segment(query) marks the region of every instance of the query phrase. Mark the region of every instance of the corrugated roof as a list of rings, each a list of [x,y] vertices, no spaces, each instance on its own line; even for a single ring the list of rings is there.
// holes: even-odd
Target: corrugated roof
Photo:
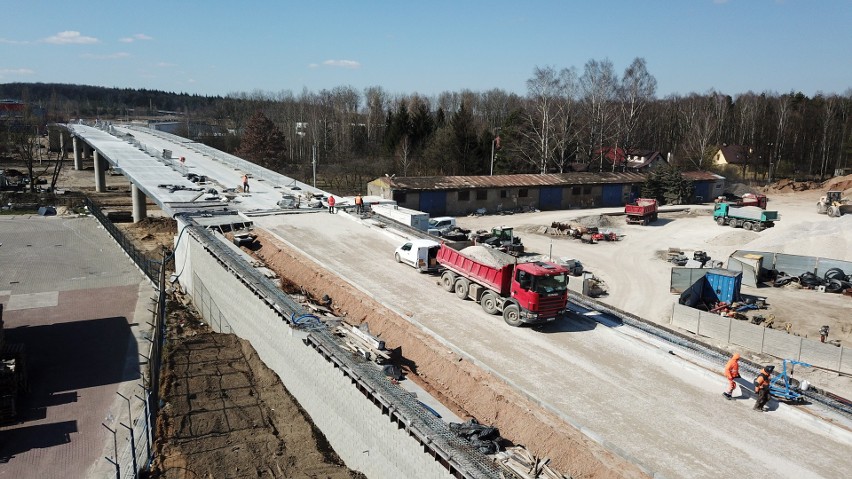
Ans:
[[[688,171],[681,173],[683,177],[689,180],[696,181],[709,181],[724,180],[724,177],[714,173],[706,171]]]
[[[610,184],[641,183],[647,179],[645,174],[629,172],[606,172],[600,173],[578,172],[540,175],[534,174],[499,175],[491,176],[447,176],[378,178],[375,182],[381,182],[393,189],[404,190],[454,190],[484,188],[517,187],[535,187]]]

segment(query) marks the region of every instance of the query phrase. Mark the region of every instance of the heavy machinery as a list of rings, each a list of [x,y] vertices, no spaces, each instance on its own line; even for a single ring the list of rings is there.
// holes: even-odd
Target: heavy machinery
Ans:
[[[637,224],[646,225],[657,220],[658,218],[658,204],[656,199],[649,199],[641,198],[632,203],[625,205],[625,212],[626,222],[629,224]]]
[[[479,231],[471,235],[471,240],[473,240],[475,245],[481,245],[491,247],[514,256],[518,256],[524,253],[524,246],[520,238],[514,235],[512,227],[504,226],[493,227],[491,231]]]
[[[736,207],[724,202],[715,204],[713,218],[720,226],[729,225],[733,227],[741,227],[747,230],[751,230],[759,232],[766,228],[774,226],[774,222],[780,219],[778,212],[774,211],[763,210],[756,206]]]
[[[826,214],[830,217],[839,217],[845,214],[852,214],[852,204],[848,198],[842,198],[843,191],[828,191],[825,196],[821,197],[817,204],[817,212],[820,214]]]
[[[568,269],[555,263],[541,261],[520,263],[513,257],[494,249],[481,246],[472,246],[457,251],[443,243],[437,253],[437,260],[445,269],[440,278],[440,283],[447,292],[454,292],[459,299],[469,298],[479,303],[484,311],[489,314],[502,313],[504,321],[511,326],[520,326],[525,323],[533,324],[554,321],[564,314],[568,298]]]

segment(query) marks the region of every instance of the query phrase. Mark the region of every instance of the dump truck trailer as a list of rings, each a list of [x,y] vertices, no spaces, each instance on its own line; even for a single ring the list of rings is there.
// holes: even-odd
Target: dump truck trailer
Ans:
[[[502,313],[505,322],[512,326],[519,326],[525,323],[534,324],[554,321],[564,314],[567,302],[568,269],[555,263],[545,262],[518,262],[516,258],[489,247],[473,246],[458,251],[443,243],[437,253],[437,261],[444,269],[441,275],[440,283],[447,292],[454,292],[459,299],[470,299],[479,303],[484,311],[489,314]]]
[[[751,230],[759,232],[766,228],[774,226],[774,222],[780,220],[780,215],[775,211],[764,210],[756,206],[735,207],[727,203],[716,203],[714,210],[714,219],[720,226],[729,225],[733,227],[741,227],[747,230]]]
[[[639,224],[646,225],[658,219],[658,204],[656,199],[649,199],[641,198],[632,203],[625,205],[625,213],[627,224]]]

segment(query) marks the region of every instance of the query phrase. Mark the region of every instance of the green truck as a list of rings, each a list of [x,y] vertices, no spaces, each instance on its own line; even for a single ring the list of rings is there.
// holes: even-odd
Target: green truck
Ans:
[[[767,228],[774,226],[774,222],[780,219],[778,212],[765,210],[755,206],[747,206],[741,207],[733,206],[727,203],[716,203],[713,215],[714,219],[720,226],[729,225],[733,227],[741,227],[747,230],[759,232]]]

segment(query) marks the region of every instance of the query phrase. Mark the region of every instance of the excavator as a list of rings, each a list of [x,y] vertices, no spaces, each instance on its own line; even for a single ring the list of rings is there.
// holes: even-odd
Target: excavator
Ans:
[[[845,214],[852,214],[852,204],[848,198],[842,198],[842,191],[828,191],[825,196],[822,196],[817,204],[817,212],[820,214],[826,214],[830,217],[839,217]]]

